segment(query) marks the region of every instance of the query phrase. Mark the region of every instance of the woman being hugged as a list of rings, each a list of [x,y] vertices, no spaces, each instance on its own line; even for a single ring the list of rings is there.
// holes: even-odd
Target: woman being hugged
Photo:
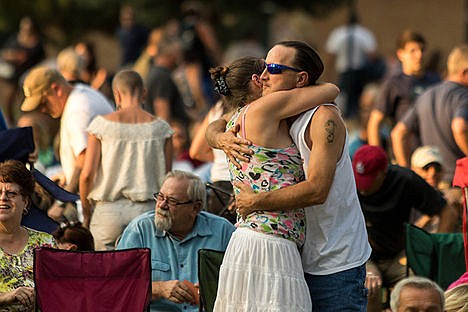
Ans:
[[[263,60],[255,58],[243,58],[226,67],[218,67],[210,70],[217,91],[224,96],[222,100],[236,108],[232,116],[224,116],[228,130],[240,124],[240,136],[252,143],[249,147],[253,153],[248,162],[237,159],[239,166],[230,161],[229,167],[232,182],[236,181],[250,186],[257,192],[265,192],[295,184],[304,179],[301,157],[289,134],[288,118],[324,103],[332,101],[338,94],[338,88],[331,84],[308,86],[310,77],[306,71],[281,64],[265,64]],[[257,211],[243,218],[238,217],[237,228],[230,241],[221,267],[215,311],[312,311],[312,305],[307,285],[304,279],[299,249],[303,245],[305,237],[305,214],[303,209],[286,211],[268,212]],[[264,69],[273,74],[287,75],[288,79],[294,80],[299,88],[279,91],[261,97],[262,85],[260,77]],[[323,65],[317,55],[316,71],[322,73]]]
[[[21,226],[22,216],[26,214],[32,202],[31,197],[34,191],[34,180],[32,175],[22,162],[14,160],[9,160],[0,163],[0,311],[34,311],[34,298],[35,298],[33,274],[33,249],[41,246],[56,247],[56,243],[52,236],[46,233],[40,232]]]

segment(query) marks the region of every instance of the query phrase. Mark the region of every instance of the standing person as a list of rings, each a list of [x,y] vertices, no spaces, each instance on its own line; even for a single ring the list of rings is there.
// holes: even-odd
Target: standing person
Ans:
[[[87,145],[87,134],[86,129],[91,121],[98,115],[104,115],[112,112],[113,108],[102,94],[85,85],[79,84],[71,86],[57,70],[41,66],[30,71],[26,77],[23,88],[25,99],[21,106],[21,110],[26,111],[39,110],[48,114],[54,118],[60,118],[60,160],[65,180],[65,189],[76,194],[78,188],[80,172],[83,166]],[[58,205],[54,205],[48,212],[52,218],[59,220],[63,217],[64,209]],[[66,217],[72,219],[78,219],[75,208],[67,210]]]
[[[84,68],[84,59],[77,53],[73,47],[67,47],[59,52],[56,59],[57,67],[58,70],[68,83],[72,85],[79,83],[85,84],[85,82],[81,79]]]
[[[366,75],[365,68],[375,57],[376,46],[377,46],[375,38],[371,31],[359,24],[359,20],[356,12],[353,8],[350,12],[348,24],[334,29],[328,38],[326,44],[326,48],[331,60],[331,64],[334,64],[336,72],[338,73],[338,84],[340,88],[344,102],[345,114],[345,118],[352,118],[357,117],[358,113],[359,99],[366,82]]]
[[[428,87],[440,81],[440,77],[434,74],[424,72],[424,61],[426,46],[426,42],[424,38],[421,34],[408,30],[403,32],[398,38],[396,55],[401,63],[401,72],[387,78],[383,83],[379,97],[370,115],[367,127],[368,129],[368,141],[370,145],[383,146],[379,134],[385,117],[391,119],[392,125],[401,120],[405,113],[414,103],[417,97],[421,95]]]
[[[134,71],[120,71],[113,80],[113,91],[118,110],[105,116],[97,116],[88,127],[88,149],[83,169],[80,178],[80,196],[83,208],[84,226],[89,227],[94,237],[96,250],[114,249],[117,238],[133,218],[152,209],[154,205],[152,194],[160,189],[165,174],[172,168],[172,130],[166,122],[148,113],[141,108],[144,92],[143,82],[140,76]],[[95,205],[92,213],[92,201]],[[121,168],[116,168],[117,163]]]
[[[292,125],[290,133],[301,154],[307,180],[279,190],[255,193],[247,186],[236,183],[241,192],[236,195],[236,203],[240,213],[245,217],[254,211],[270,211],[292,209],[305,206],[307,225],[306,239],[302,252],[302,263],[313,304],[313,311],[364,311],[367,303],[367,292],[364,286],[365,274],[365,264],[371,252],[367,237],[364,221],[357,196],[347,145],[347,135],[345,126],[335,106],[322,105],[299,116]],[[308,79],[305,85],[312,82],[315,75],[309,54],[312,49],[305,43],[296,41],[287,41],[276,44],[267,54],[266,63],[283,64],[290,67],[307,69]],[[212,124],[207,133],[208,142],[215,147],[223,149],[232,161],[238,160],[249,161],[242,153],[251,153],[247,147],[238,144],[249,144],[247,140],[232,137],[232,133],[220,134],[213,130],[224,130],[217,124]],[[263,96],[273,94],[278,91],[303,87],[302,83],[291,77],[290,73],[265,70],[261,76],[263,83]]]
[[[439,148],[445,163],[445,171],[441,180],[450,187],[454,174],[457,159],[468,156],[468,45],[454,47],[449,56],[447,62],[448,76],[446,80],[427,89],[418,99],[415,104],[405,115],[392,131],[392,142],[396,159],[399,165],[406,167],[410,165],[409,159],[411,154],[408,138],[413,134],[417,134],[420,139],[422,145],[431,145]]]
[[[192,101],[191,114],[194,121],[199,121],[200,116],[204,116],[209,109],[215,102],[215,94],[209,73],[209,68],[215,65],[221,63],[222,55],[222,48],[218,41],[216,30],[206,15],[210,10],[209,6],[198,0],[185,1],[181,6],[182,16],[179,25],[179,36],[182,42],[183,52],[183,74],[189,87],[190,94]]]
[[[137,23],[135,9],[130,5],[126,5],[121,8],[119,19],[120,24],[116,31],[116,35],[119,41],[121,53],[121,67],[132,65],[138,59],[146,44],[150,30],[147,27]]]
[[[289,136],[287,118],[318,104],[331,100],[338,94],[334,85],[314,86],[323,69],[323,64],[317,53],[311,48],[303,57],[307,60],[302,64],[292,64],[292,54],[289,58],[266,64],[264,71],[263,60],[254,58],[245,58],[234,62],[227,67],[219,67],[210,70],[218,92],[223,95],[223,100],[232,106],[237,107],[227,125],[228,129],[240,123],[242,137],[252,142],[249,148],[253,151],[250,161],[240,162],[240,166],[230,162],[231,181],[254,188],[260,194],[301,182],[304,177],[299,151]],[[268,306],[271,311],[282,310],[311,311],[311,303],[300,260],[299,248],[303,245],[305,238],[305,217],[303,209],[290,208],[283,211],[260,211],[238,220],[237,229],[230,241],[221,267],[215,311],[247,311],[254,306]],[[259,74],[269,72],[276,76],[282,76],[289,81],[294,81],[303,88],[276,92],[260,98],[262,85]],[[239,192],[239,187],[235,186],[235,191]]]
[[[41,246],[56,247],[55,241],[51,235],[21,226],[22,216],[26,214],[32,203],[31,197],[34,191],[34,180],[31,173],[21,161],[10,160],[0,163],[0,311],[33,311],[35,298],[33,271],[33,249]]]
[[[15,124],[15,115],[14,106],[21,78],[27,71],[37,64],[44,60],[45,56],[45,52],[43,42],[38,23],[35,19],[30,16],[25,16],[20,20],[19,27],[19,31],[6,40],[6,42],[2,48],[1,57],[3,61],[10,65],[11,70],[6,72],[2,72],[0,76],[6,80],[10,88],[1,96],[6,100],[5,117],[8,123]]]
[[[221,251],[225,250],[235,228],[227,220],[203,211],[206,199],[206,193],[204,184],[198,177],[189,172],[177,171],[171,171],[166,176],[159,192],[154,194],[156,204],[153,210],[143,214],[130,222],[118,243],[117,249],[136,248],[151,248],[152,278],[152,300],[150,308],[152,312],[165,311],[185,311],[194,312],[199,311],[199,307],[194,304],[197,293],[193,293],[187,285],[187,281],[192,284],[198,284],[198,251],[205,248]]]
[[[177,65],[180,55],[180,43],[176,40],[165,37],[159,42],[158,51],[153,60],[153,64],[149,71],[146,84],[148,91],[148,95],[143,106],[145,110],[153,114],[170,123],[174,120],[178,121],[187,126],[189,121],[185,108],[182,97],[172,77],[172,72]]]
[[[390,304],[392,312],[420,311],[443,312],[445,299],[443,290],[433,281],[423,277],[414,276],[403,279],[399,282],[392,291]]]

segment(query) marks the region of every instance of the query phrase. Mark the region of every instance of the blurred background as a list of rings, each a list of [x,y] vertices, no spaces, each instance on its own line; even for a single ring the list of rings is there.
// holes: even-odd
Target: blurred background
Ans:
[[[120,8],[129,4],[135,9],[137,22],[151,29],[165,25],[170,21],[180,19],[187,6],[195,6],[212,25],[220,45],[225,49],[231,42],[253,35],[267,50],[273,42],[284,39],[294,39],[305,40],[323,53],[326,40],[332,29],[341,24],[346,23],[349,9],[353,7],[358,13],[362,24],[373,32],[376,38],[379,52],[386,57],[392,57],[395,49],[395,38],[403,29],[411,28],[424,34],[428,42],[428,50],[438,54],[443,63],[448,52],[455,44],[467,41],[468,0],[354,0],[298,0],[258,1],[240,0],[232,1],[218,0],[192,1],[170,0],[138,0],[128,1],[106,0],[0,0],[0,43],[4,43],[10,35],[18,30],[19,21],[26,15],[36,18],[43,39],[47,56],[55,56],[62,48],[81,40],[94,42],[99,65],[111,71],[118,70],[121,57],[116,32],[119,22]]]
[[[234,1],[214,0],[34,0],[0,0],[0,106],[9,124],[14,125],[19,115],[18,103],[22,100],[21,84],[25,73],[36,64],[56,64],[59,52],[71,46],[84,60],[88,77],[81,75],[81,79],[112,97],[109,86],[114,73],[123,68],[135,68],[144,78],[157,53],[162,33],[181,42],[182,51],[190,51],[184,57],[194,58],[200,62],[196,75],[208,76],[208,67],[228,63],[237,58],[247,55],[264,56],[273,43],[283,40],[302,40],[316,48],[325,62],[325,72],[320,79],[338,83],[339,72],[327,46],[333,31],[348,24],[352,13],[359,23],[373,38],[372,58],[376,76],[374,80],[379,81],[386,74],[398,71],[400,66],[395,54],[397,37],[405,30],[410,29],[423,35],[427,43],[425,49],[425,69],[444,77],[445,64],[448,53],[454,46],[468,41],[468,0],[288,0],[238,0]],[[195,103],[199,109],[194,119],[200,120],[215,101],[216,95],[209,84],[194,87],[190,78],[181,77],[189,82],[191,90],[202,88],[193,95]],[[183,90],[185,81],[177,84]],[[179,71],[173,71],[176,81]],[[185,64],[191,63],[191,59],[184,59]]]

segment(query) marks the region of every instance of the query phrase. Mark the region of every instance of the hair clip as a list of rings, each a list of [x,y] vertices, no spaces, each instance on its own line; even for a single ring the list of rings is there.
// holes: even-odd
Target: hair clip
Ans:
[[[224,76],[220,76],[216,78],[214,82],[215,82],[215,91],[222,95],[226,96],[231,95],[231,93],[227,84]]]

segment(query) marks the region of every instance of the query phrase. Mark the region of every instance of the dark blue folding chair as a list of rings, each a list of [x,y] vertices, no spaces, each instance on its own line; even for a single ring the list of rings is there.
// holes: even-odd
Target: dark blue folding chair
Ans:
[[[35,149],[34,144],[32,127],[24,127],[4,130],[0,131],[0,161],[12,159],[18,160],[24,163],[28,163],[30,153]],[[22,222],[23,225],[33,229],[49,233],[51,233],[58,228],[58,223],[46,215],[43,211],[33,204],[30,208],[28,213],[23,217]],[[60,187],[31,165],[31,172],[37,183],[43,187],[53,198],[65,202],[74,202],[78,200],[79,196],[69,192]]]

